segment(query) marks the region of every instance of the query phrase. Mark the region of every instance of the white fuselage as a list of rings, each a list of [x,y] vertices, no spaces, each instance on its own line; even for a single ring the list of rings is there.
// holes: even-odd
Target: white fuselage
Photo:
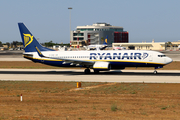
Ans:
[[[100,51],[46,51],[42,52],[43,55],[48,57],[48,59],[44,57],[40,57],[37,52],[28,52],[28,54],[33,54],[33,59],[37,60],[50,61],[58,61],[56,60],[63,61],[64,59],[67,60],[71,60],[92,61],[97,62],[95,61],[109,62],[114,65],[118,64],[125,67],[134,66],[136,66],[136,64],[141,64],[139,63],[145,64],[149,64],[148,67],[154,67],[154,65],[165,65],[173,61],[172,60],[172,59],[159,52],[153,51],[134,50],[122,50],[118,51],[112,50],[104,50]],[[128,65],[128,63],[131,63],[131,65]],[[141,65],[138,65],[138,67],[141,67]],[[51,59],[50,59],[49,58],[53,58]],[[125,65],[123,64],[126,63]],[[143,66],[144,68],[144,65]]]

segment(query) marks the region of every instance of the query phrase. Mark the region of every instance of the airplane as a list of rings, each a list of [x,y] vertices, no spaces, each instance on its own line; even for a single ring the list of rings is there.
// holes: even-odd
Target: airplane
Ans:
[[[85,46],[83,47],[87,50],[103,50],[108,46],[106,45],[87,45],[89,46]]]
[[[120,47],[113,47],[113,50],[126,50],[126,47],[118,46]]]
[[[85,68],[84,72],[85,74],[89,74],[90,73],[90,69],[94,69],[94,73],[99,73],[99,71],[105,71],[116,69],[120,70],[125,68],[126,67],[155,67],[154,74],[158,74],[157,73],[156,69],[161,68],[165,65],[166,65],[172,62],[172,59],[166,56],[162,53],[154,51],[136,50],[122,50],[118,51],[112,50],[108,50],[86,51],[56,51],[42,46],[31,33],[23,23],[18,23],[20,33],[24,47],[25,52],[23,53],[23,57],[27,59],[34,61],[32,62],[37,62],[48,65],[62,67],[83,67]]]
[[[105,39],[103,44],[98,44],[85,46],[83,47],[87,50],[106,50],[104,49],[108,47],[107,42],[108,36],[106,36],[106,39]]]
[[[86,50],[103,50],[109,46],[107,44],[103,44],[101,45],[92,45],[84,46]]]

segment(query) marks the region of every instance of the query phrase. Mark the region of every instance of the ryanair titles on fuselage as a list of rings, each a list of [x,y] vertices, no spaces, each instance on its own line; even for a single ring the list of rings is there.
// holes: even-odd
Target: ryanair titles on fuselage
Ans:
[[[102,60],[102,59],[106,60],[107,59],[114,60],[117,59],[115,60],[119,59],[118,60],[122,59],[120,60],[127,59],[140,59],[138,60],[144,59],[148,57],[148,53],[90,53],[90,60],[91,60],[95,59],[94,60],[98,59]]]

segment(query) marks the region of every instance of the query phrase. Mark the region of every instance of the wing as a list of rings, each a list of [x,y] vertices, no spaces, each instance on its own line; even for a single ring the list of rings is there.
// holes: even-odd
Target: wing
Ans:
[[[48,57],[43,55],[40,50],[36,47],[36,50],[39,56],[43,58],[47,58],[52,59],[60,60],[64,61],[63,64],[70,63],[72,64],[70,65],[92,65],[96,62],[87,60],[82,60],[68,59],[53,57]]]
[[[63,58],[59,59],[61,58],[49,57],[49,59],[55,59],[64,61],[63,64],[70,63],[72,64],[70,65],[76,65],[74,64],[79,65],[93,65],[95,62],[94,61],[90,61],[86,60],[88,61],[84,60],[80,60],[70,59],[61,59]]]

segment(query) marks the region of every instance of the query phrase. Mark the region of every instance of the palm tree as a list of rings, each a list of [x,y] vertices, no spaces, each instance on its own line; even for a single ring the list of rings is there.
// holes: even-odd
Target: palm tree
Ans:
[[[172,47],[172,43],[169,41],[166,43],[167,47]]]
[[[1,41],[0,42],[0,47],[3,47],[3,45]]]
[[[171,47],[174,45],[169,41],[165,43],[165,48],[166,50],[168,46],[171,50]]]
[[[101,37],[101,43],[103,43],[104,39],[104,37]]]
[[[16,49],[17,45],[18,41],[13,41],[12,44]]]
[[[6,42],[6,44],[8,47],[9,48],[10,47],[10,43],[8,42]]]

